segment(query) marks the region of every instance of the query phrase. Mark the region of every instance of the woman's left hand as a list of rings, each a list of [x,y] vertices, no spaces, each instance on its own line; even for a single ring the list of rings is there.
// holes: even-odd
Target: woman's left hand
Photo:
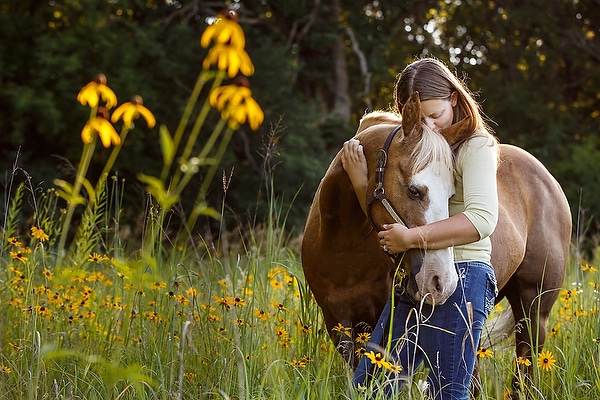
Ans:
[[[383,230],[379,231],[378,235],[381,247],[390,254],[402,253],[413,247],[413,245],[409,229],[401,223],[395,223],[391,224],[383,224]]]

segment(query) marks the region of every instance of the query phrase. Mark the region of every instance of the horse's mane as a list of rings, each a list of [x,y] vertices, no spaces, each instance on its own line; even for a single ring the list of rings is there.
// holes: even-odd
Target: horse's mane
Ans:
[[[415,174],[421,171],[427,166],[433,165],[437,167],[435,171],[436,174],[449,173],[451,174],[453,169],[453,154],[447,141],[441,134],[422,124],[423,133],[421,138],[414,148],[410,157],[412,168],[412,173]]]
[[[435,165],[437,168],[435,173],[439,174],[453,170],[453,155],[450,146],[444,137],[439,133],[422,124],[423,134],[410,156],[410,163],[412,166],[412,172],[413,175],[419,172],[429,165]],[[366,114],[362,117],[359,125],[358,132],[361,132],[371,126],[381,124],[401,124],[401,116],[396,113],[383,111],[373,111]]]

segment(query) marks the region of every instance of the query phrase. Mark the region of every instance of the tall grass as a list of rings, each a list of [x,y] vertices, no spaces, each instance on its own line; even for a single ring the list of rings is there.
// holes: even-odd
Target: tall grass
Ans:
[[[91,220],[81,229],[70,266],[54,267],[52,245],[60,230],[60,212],[54,191],[42,192],[30,189],[28,181],[11,190],[12,197],[7,199],[0,265],[0,399],[23,399],[357,399],[366,396],[350,385],[351,372],[331,343],[318,308],[303,277],[296,238],[286,237],[285,214],[270,195],[271,217],[264,223],[220,232],[229,239],[210,242],[199,237],[194,246],[161,249],[162,259],[117,248],[114,230],[119,221],[102,215],[110,201],[101,201],[82,221]],[[546,368],[535,354],[533,380],[524,386],[522,398],[600,399],[598,294],[600,251],[587,263],[570,263],[564,286],[549,322],[550,332],[544,348],[557,361]],[[483,399],[503,398],[516,372],[513,345],[509,340],[481,359]],[[35,205],[34,221],[42,221],[48,240],[35,239],[18,222],[29,204]],[[403,391],[405,398],[428,398],[416,388],[426,371],[421,370]],[[105,190],[111,198],[121,183],[111,179]],[[104,245],[98,245],[101,232]]]

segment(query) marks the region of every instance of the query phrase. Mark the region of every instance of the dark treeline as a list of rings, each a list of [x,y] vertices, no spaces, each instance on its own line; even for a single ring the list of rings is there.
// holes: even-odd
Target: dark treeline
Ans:
[[[392,89],[396,74],[416,56],[435,56],[454,66],[478,96],[500,140],[523,147],[538,157],[560,181],[570,201],[577,229],[593,240],[598,230],[600,179],[600,1],[546,0],[453,1],[257,0],[222,1],[176,0],[7,0],[0,5],[0,153],[5,184],[20,150],[18,164],[41,186],[51,186],[54,178],[72,179],[73,164],[78,162],[82,146],[79,134],[88,112],[76,102],[77,91],[95,75],[103,72],[122,103],[138,93],[161,124],[174,131],[207,52],[198,43],[208,19],[227,7],[236,8],[247,37],[247,50],[257,69],[250,82],[253,94],[265,112],[265,122],[258,134],[243,126],[235,135],[222,169],[234,175],[226,196],[226,207],[243,222],[263,220],[271,183],[283,213],[289,213],[287,226],[300,232],[316,186],[341,143],[352,135],[364,110],[392,107]],[[160,156],[158,129],[148,130],[142,122],[131,135],[114,170],[127,181],[124,216],[134,222],[144,214],[144,188],[135,178],[138,172],[156,175]],[[224,194],[220,179],[216,179],[210,200],[219,208]],[[100,170],[109,151],[98,151],[93,164]]]

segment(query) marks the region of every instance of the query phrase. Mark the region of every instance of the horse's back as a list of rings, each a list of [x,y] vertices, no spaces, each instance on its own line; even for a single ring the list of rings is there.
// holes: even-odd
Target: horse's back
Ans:
[[[528,283],[540,285],[542,278],[544,287],[553,288],[561,285],[568,256],[571,237],[571,215],[569,205],[562,189],[559,184],[540,161],[527,152],[517,147],[509,145],[501,145],[498,173],[499,218],[497,227],[492,236],[492,260],[498,280],[499,288],[509,287],[503,292],[518,288],[508,283],[511,278],[518,287]]]

